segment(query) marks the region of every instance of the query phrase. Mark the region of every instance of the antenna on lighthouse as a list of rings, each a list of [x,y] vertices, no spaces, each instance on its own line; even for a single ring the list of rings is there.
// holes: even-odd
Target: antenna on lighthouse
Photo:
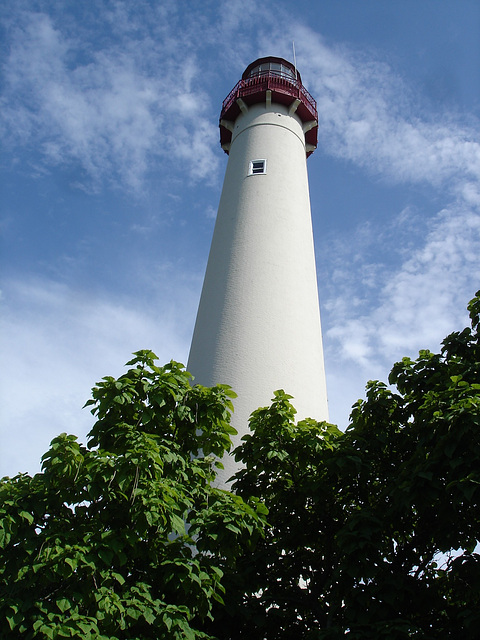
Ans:
[[[292,41],[293,57],[294,61],[295,73],[295,79],[297,79],[297,68],[296,59],[295,48],[294,41]]]

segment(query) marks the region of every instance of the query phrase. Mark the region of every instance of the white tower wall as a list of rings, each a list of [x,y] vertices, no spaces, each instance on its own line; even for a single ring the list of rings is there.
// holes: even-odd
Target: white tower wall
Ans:
[[[249,417],[254,408],[269,405],[274,391],[281,388],[294,397],[292,401],[297,410],[297,418],[312,417],[318,420],[328,420],[327,398],[306,161],[305,138],[300,118],[283,105],[262,103],[251,106],[237,117],[234,125],[228,163],[187,367],[198,383],[209,386],[219,383],[229,384],[237,394],[232,424],[238,431],[235,446],[247,431]],[[266,160],[266,174],[248,175],[251,160]],[[232,457],[224,460],[225,471],[220,481],[225,481],[238,469]]]

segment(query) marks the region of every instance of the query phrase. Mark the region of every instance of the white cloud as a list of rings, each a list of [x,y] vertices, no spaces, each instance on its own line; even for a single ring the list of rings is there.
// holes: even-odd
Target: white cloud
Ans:
[[[465,305],[479,287],[480,273],[480,140],[479,127],[463,123],[455,113],[429,113],[422,111],[421,97],[413,97],[406,86],[387,65],[345,48],[332,49],[326,46],[320,36],[306,26],[293,25],[299,63],[304,81],[317,99],[319,118],[319,144],[331,154],[364,168],[371,174],[389,182],[409,186],[421,183],[434,188],[443,208],[435,215],[408,207],[395,218],[388,216],[380,227],[365,223],[337,238],[321,241],[323,273],[320,295],[324,305],[327,330],[324,334],[332,418],[344,426],[347,418],[347,408],[362,394],[363,386],[358,381],[378,377],[385,380],[394,361],[405,355],[415,356],[420,348],[440,349],[440,342],[449,332],[462,329],[468,322]]]
[[[342,358],[364,366],[393,361],[407,354],[414,356],[420,348],[439,349],[441,340],[451,331],[462,328],[467,320],[466,304],[473,295],[480,279],[480,266],[477,258],[480,253],[480,217],[471,210],[458,211],[454,209],[442,211],[437,217],[424,241],[402,264],[398,270],[385,273],[379,283],[379,304],[359,315],[345,304],[333,304],[329,309],[334,327],[327,332],[328,339],[337,342]],[[347,280],[340,297],[345,301],[347,292],[352,283]]]
[[[205,178],[207,171],[214,174],[219,162],[214,150],[217,144],[217,131],[205,113],[210,101],[199,85],[199,69],[194,57],[187,53],[173,65],[171,55],[168,64],[163,62],[162,48],[152,48],[148,37],[131,42],[126,51],[115,45],[89,50],[86,61],[81,36],[75,38],[61,31],[48,15],[29,13],[21,25],[14,28],[11,48],[5,68],[6,87],[3,99],[3,128],[6,139],[12,144],[20,142],[42,150],[45,162],[56,165],[78,162],[95,184],[107,178],[119,181],[128,188],[139,189],[154,158],[168,158],[182,162],[194,179]]]
[[[81,408],[90,395],[91,387],[105,375],[119,375],[133,351],[152,347],[162,364],[172,359],[186,359],[188,350],[185,325],[189,326],[192,310],[185,316],[183,303],[162,306],[161,301],[150,302],[150,308],[140,308],[136,300],[117,301],[74,290],[58,283],[38,280],[8,283],[3,293],[3,308],[1,326],[3,368],[1,372],[0,394],[1,416],[0,438],[1,442],[0,475],[13,475],[20,471],[35,472],[39,470],[40,457],[47,449],[52,438],[62,432],[75,433],[83,442],[94,421],[88,410]],[[179,300],[188,296],[178,282],[176,288]]]
[[[366,59],[357,53],[343,49],[335,51],[326,47],[318,34],[303,26],[296,26],[297,38],[301,44],[299,58],[312,91],[316,97],[319,115],[319,141],[334,155],[348,159],[396,182],[424,182],[454,189],[461,183],[480,180],[480,139],[478,128],[455,122],[455,114],[443,113],[427,114],[422,112],[421,98],[414,100],[407,87],[385,63]]]
[[[393,363],[405,356],[415,358],[420,349],[428,349],[438,353],[444,337],[453,331],[461,330],[470,324],[465,305],[479,287],[480,271],[478,260],[480,253],[480,226],[478,217],[470,213],[450,219],[441,219],[429,235],[423,247],[412,254],[398,270],[384,273],[378,284],[378,303],[372,304],[368,291],[363,290],[354,277],[333,285],[335,296],[329,299],[324,307],[324,325],[331,327],[324,332],[324,341],[330,412],[330,419],[342,428],[346,427],[351,406],[359,398],[364,398],[364,387],[367,380],[378,379],[386,382]],[[349,254],[343,254],[347,264]],[[356,295],[348,297],[353,290]]]

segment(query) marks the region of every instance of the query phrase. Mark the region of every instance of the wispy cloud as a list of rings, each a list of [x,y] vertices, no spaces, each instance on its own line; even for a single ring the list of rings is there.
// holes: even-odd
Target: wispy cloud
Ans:
[[[337,340],[343,357],[365,364],[369,361],[399,355],[399,349],[408,350],[435,345],[464,315],[465,303],[475,291],[480,275],[478,257],[480,250],[479,188],[480,184],[480,129],[461,122],[450,112],[427,114],[422,110],[421,101],[413,99],[405,85],[386,64],[361,58],[344,49],[335,51],[325,46],[319,35],[300,25],[297,29],[302,65],[318,101],[320,142],[331,154],[348,160],[382,179],[405,185],[423,183],[436,189],[445,206],[426,221],[414,220],[403,212],[395,219],[386,219],[385,228],[373,229],[365,226],[343,241],[343,252],[337,253],[332,274],[340,285],[335,294],[336,298],[325,303],[333,314],[328,339]],[[377,291],[377,303],[360,315],[358,306],[373,284]],[[410,236],[409,253],[400,257],[398,235],[406,224]],[[397,254],[397,264],[386,267],[382,260],[382,246],[385,241],[389,244],[383,250]],[[379,253],[376,261],[367,249],[368,238]],[[359,252],[362,256],[357,265],[355,257]],[[359,302],[356,307],[354,291]]]
[[[147,32],[132,39],[126,50],[110,42],[103,49],[100,37],[97,45],[82,41],[81,32],[75,36],[59,27],[50,16],[42,13],[26,13],[14,28],[10,53],[5,65],[5,87],[2,113],[4,139],[14,145],[20,142],[40,151],[44,163],[56,166],[77,162],[95,185],[104,180],[118,182],[131,189],[139,188],[154,159],[160,158],[183,163],[193,179],[205,179],[218,166],[218,156],[213,152],[217,142],[217,130],[207,113],[210,101],[198,82],[199,70],[194,55],[187,52],[177,64],[164,60],[165,46],[153,46]]]
[[[329,288],[330,294],[325,303],[324,314],[328,328],[324,335],[331,411],[340,426],[346,426],[350,408],[357,398],[363,397],[366,379],[380,379],[385,381],[394,362],[406,356],[415,358],[421,348],[438,352],[443,338],[450,333],[469,325],[466,304],[480,286],[480,216],[469,210],[448,209],[439,213],[429,225],[430,230],[396,270],[376,263],[359,264],[363,272],[370,266],[375,277],[374,290],[366,285],[350,261],[348,246],[338,246],[337,261],[343,263]]]
[[[89,397],[91,387],[105,375],[118,375],[124,370],[123,365],[133,351],[145,348],[155,349],[161,365],[173,358],[186,360],[188,352],[188,331],[193,308],[184,315],[186,301],[192,298],[179,281],[175,289],[179,304],[162,304],[151,302],[149,306],[143,306],[133,299],[118,300],[80,291],[51,281],[35,280],[8,282],[2,294],[1,340],[2,362],[0,389],[1,418],[0,423],[0,476],[25,471],[33,472],[39,469],[40,457],[54,436],[65,431],[78,435],[82,441],[93,423],[89,411],[80,409]]]
[[[376,174],[397,182],[425,182],[443,186],[468,181],[478,182],[480,178],[480,140],[478,126],[459,122],[458,114],[446,113],[427,113],[423,107],[421,97],[413,96],[410,87],[386,64],[345,48],[332,49],[326,46],[320,36],[305,26],[297,25],[295,29],[299,43],[299,57],[304,75],[318,101],[320,143],[334,155],[353,161]]]

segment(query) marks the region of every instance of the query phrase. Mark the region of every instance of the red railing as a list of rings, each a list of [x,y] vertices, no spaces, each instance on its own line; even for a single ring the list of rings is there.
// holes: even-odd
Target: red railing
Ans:
[[[317,114],[316,101],[303,86],[301,82],[285,73],[280,71],[268,70],[270,71],[260,72],[249,78],[240,80],[228,95],[223,102],[222,109],[222,114],[226,112],[236,100],[259,92],[263,92],[267,90],[278,91],[289,94],[294,98],[300,99],[307,108],[313,119],[317,120]]]

